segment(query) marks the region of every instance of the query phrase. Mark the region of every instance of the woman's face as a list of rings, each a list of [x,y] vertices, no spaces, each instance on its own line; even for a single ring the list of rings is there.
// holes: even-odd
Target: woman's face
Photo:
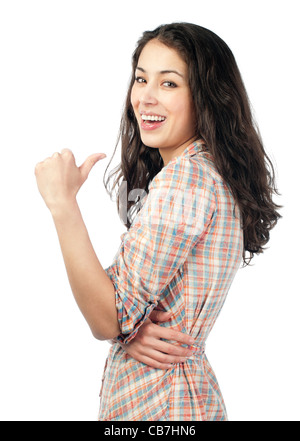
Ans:
[[[166,46],[156,39],[154,39],[147,43],[140,55],[135,73],[136,79],[131,92],[131,101],[138,123],[143,144],[147,146],[159,149],[165,165],[174,157],[180,155],[189,144],[195,140],[195,120],[193,103],[188,81],[188,69],[187,65],[175,50]]]

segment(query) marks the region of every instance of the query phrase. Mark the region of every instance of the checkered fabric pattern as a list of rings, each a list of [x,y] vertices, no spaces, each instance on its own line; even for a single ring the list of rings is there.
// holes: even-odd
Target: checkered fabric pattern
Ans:
[[[204,421],[227,420],[226,408],[214,373],[205,354],[205,343],[224,302],[233,279],[241,263],[243,246],[243,235],[239,210],[228,187],[217,172],[212,157],[200,141],[196,141],[185,149],[181,155],[173,159],[155,176],[149,187],[149,194],[144,198],[142,208],[128,231],[121,235],[121,244],[113,262],[106,270],[115,287],[116,304],[121,332],[116,341],[111,347],[106,361],[100,394],[101,401],[98,419],[102,421],[143,421]],[[160,324],[189,334],[196,339],[196,353],[185,362],[176,364],[168,370],[155,369],[135,360],[126,353],[118,342],[128,343],[135,337],[139,328],[157,306],[173,313],[170,321]]]

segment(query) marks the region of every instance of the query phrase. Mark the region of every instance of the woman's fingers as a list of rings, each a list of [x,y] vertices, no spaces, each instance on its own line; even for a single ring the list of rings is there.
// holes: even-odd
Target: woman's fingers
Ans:
[[[174,365],[178,363],[182,363],[186,361],[188,357],[177,356],[173,355],[169,355],[161,352],[150,347],[145,347],[140,343],[133,342],[128,345],[121,345],[127,353],[136,360],[146,364],[154,368],[164,369],[168,369]]]
[[[179,356],[167,354],[160,351],[148,348],[139,348],[138,353],[141,361],[147,359],[147,364],[151,363],[151,366],[162,369],[167,369],[171,367],[175,364],[183,363],[189,358],[186,356]]]
[[[162,338],[168,340],[173,341],[184,344],[191,345],[195,343],[195,339],[193,338],[189,335],[173,329],[157,325],[153,323],[153,329],[151,329],[152,335],[158,338]]]
[[[188,335],[176,330],[159,325],[154,323],[148,318],[140,328],[135,338],[130,343],[125,345],[121,344],[126,352],[135,359],[148,365],[155,368],[165,369],[169,369],[173,364],[185,362],[188,357],[192,356],[194,352],[189,346],[194,344],[195,340]],[[152,317],[155,317],[161,321],[166,321],[166,313],[162,311],[156,310]],[[183,344],[188,347],[182,347]]]
[[[85,181],[87,178],[91,170],[98,161],[105,158],[107,154],[103,153],[97,153],[89,156],[79,168],[80,171],[83,179]]]
[[[73,155],[73,153],[70,149],[66,148],[65,148],[61,150],[61,154],[67,153]]]
[[[172,356],[180,357],[182,358],[191,356],[194,353],[193,350],[188,347],[186,348],[182,346],[174,344],[169,343],[162,340],[153,339],[151,342],[151,348],[152,348],[161,353]],[[179,358],[175,360],[179,361]]]
[[[135,358],[139,361],[151,367],[158,369],[165,369],[163,370],[169,369],[174,367],[174,365],[170,363],[162,363],[157,360],[152,358],[145,355],[142,355],[138,357],[133,357]]]
[[[151,356],[151,358],[156,360],[158,362],[165,365],[181,363],[185,362],[188,358],[189,357],[183,356],[179,356],[171,355],[158,351],[149,351],[149,356]]]
[[[154,336],[154,335],[158,338],[162,338],[184,344],[191,345],[195,343],[195,339],[188,335],[179,331],[173,330],[175,329],[160,326],[153,323],[149,323],[148,328],[149,332]],[[152,322],[163,322],[167,321],[171,318],[172,314],[168,312],[163,311],[156,309],[151,312],[150,318]]]
[[[194,339],[191,339],[191,337],[183,333],[148,322],[143,327],[136,337],[136,341],[138,341],[141,345],[141,350],[145,353],[150,349],[162,352],[173,356],[186,357],[192,355],[193,351],[187,347],[182,347],[179,343],[189,346],[194,343]],[[175,343],[170,343],[163,340],[175,341]]]

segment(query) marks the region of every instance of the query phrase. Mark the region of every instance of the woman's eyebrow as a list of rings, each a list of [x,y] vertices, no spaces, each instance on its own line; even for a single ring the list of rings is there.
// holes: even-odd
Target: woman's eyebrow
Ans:
[[[174,73],[178,75],[183,78],[184,78],[184,75],[175,70],[167,69],[169,70],[163,70],[159,72],[159,74],[163,74]],[[136,67],[136,69],[142,71],[143,73],[147,73],[146,70],[145,70],[141,67]]]

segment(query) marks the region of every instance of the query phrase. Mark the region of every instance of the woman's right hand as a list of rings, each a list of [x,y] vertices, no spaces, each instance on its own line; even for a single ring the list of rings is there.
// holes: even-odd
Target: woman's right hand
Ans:
[[[169,369],[175,363],[184,362],[189,356],[193,355],[193,351],[191,349],[182,347],[176,343],[191,345],[196,341],[188,335],[170,328],[161,326],[153,322],[164,322],[169,320],[171,316],[170,313],[162,311],[156,309],[152,311],[151,315],[139,329],[137,334],[133,340],[126,344],[120,343],[125,352],[138,361],[154,368],[165,369]],[[174,344],[163,341],[161,339],[171,340],[176,342]]]

